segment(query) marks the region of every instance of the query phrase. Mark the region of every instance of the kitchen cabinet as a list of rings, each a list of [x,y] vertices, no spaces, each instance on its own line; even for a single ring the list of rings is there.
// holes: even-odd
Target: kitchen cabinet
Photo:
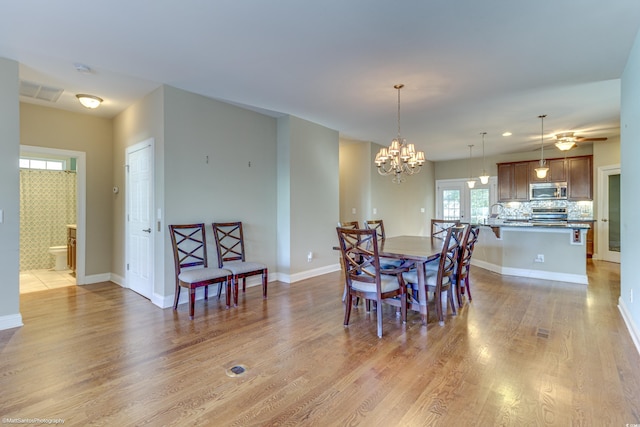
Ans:
[[[567,158],[567,173],[568,177],[567,181],[568,185],[568,200],[593,200],[593,181],[592,160],[592,156],[579,156]]]
[[[566,159],[562,158],[563,159],[546,159],[546,165],[550,168],[545,178],[538,178],[534,169],[539,166],[539,161],[529,162],[529,183],[538,182],[567,182],[566,163],[567,165]]]
[[[498,164],[498,197],[499,201],[527,201],[529,197],[529,169],[528,162],[518,162],[516,163],[504,163]]]

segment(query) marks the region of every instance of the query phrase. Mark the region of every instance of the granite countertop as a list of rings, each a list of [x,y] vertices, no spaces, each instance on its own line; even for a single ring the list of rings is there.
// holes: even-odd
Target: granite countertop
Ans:
[[[525,220],[500,220],[496,222],[488,222],[484,225],[495,227],[508,228],[506,227],[523,228],[550,228],[573,229],[587,229],[591,228],[591,224],[588,223],[593,221],[591,220],[580,219],[582,220],[570,220],[567,222],[533,222]]]

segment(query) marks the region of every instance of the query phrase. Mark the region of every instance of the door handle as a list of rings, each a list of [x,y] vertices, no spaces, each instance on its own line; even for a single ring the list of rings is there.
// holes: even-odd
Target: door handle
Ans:
[[[144,232],[151,233],[151,228],[147,228],[149,229],[143,229],[142,231]]]
[[[605,219],[601,219],[601,221],[605,222],[609,222],[608,221],[605,217]]]

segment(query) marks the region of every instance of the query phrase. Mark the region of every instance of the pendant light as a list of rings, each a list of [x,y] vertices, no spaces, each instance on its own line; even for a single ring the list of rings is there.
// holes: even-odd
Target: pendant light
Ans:
[[[487,132],[481,132],[482,138],[482,173],[479,177],[481,184],[485,185],[488,184],[490,176],[486,173],[485,168],[485,143],[484,139]]]
[[[544,153],[544,119],[546,115],[537,116],[541,119],[541,158],[539,162],[539,167],[535,168],[537,178],[542,179],[546,178],[549,167],[545,164],[543,151]]]
[[[468,164],[469,172],[469,179],[467,182],[468,188],[472,189],[473,188],[475,187],[476,181],[473,177],[472,179],[471,166],[472,150],[473,144],[469,144],[469,150],[470,152]]]

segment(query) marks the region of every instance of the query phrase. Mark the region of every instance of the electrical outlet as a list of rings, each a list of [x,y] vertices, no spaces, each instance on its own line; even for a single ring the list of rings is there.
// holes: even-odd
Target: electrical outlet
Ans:
[[[377,215],[377,208],[373,208],[373,215]]]
[[[534,260],[534,262],[540,263],[544,263],[544,254],[537,254],[537,256]]]
[[[354,214],[355,216],[356,212],[356,208],[352,208],[351,212],[352,210],[352,214]]]

